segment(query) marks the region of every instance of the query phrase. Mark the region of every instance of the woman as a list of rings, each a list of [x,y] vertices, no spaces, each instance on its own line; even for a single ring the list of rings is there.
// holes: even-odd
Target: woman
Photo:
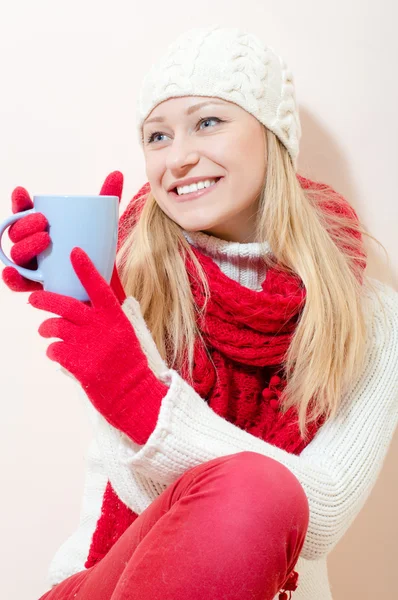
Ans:
[[[292,75],[278,55],[249,33],[217,26],[184,32],[168,49],[164,58],[153,66],[143,82],[137,114],[148,179],[121,217],[117,268],[108,287],[82,249],[72,250],[72,265],[89,294],[91,304],[43,291],[7,267],[2,277],[13,290],[31,291],[30,304],[60,316],[45,320],[38,330],[42,336],[61,338],[49,346],[47,354],[78,382],[92,419],[95,436],[89,453],[81,520],[77,531],[61,546],[52,563],[49,577],[52,587],[41,600],[229,599],[284,600],[294,591],[295,600],[331,600],[326,558],[358,514],[376,481],[395,429],[398,415],[398,294],[387,286],[364,275],[366,256],[363,244],[364,229],[351,206],[329,186],[310,181],[295,173],[301,132]],[[50,243],[45,220],[36,215],[17,222],[10,230],[14,261],[34,266],[35,257]],[[108,177],[100,193],[121,195],[122,177],[117,171]],[[13,211],[31,207],[29,196],[22,187],[13,194]]]

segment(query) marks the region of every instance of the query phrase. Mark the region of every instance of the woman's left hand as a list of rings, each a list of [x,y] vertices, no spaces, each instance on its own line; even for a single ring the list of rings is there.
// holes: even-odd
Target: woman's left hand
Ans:
[[[78,380],[96,409],[113,425],[123,431],[138,443],[145,443],[156,423],[161,401],[169,388],[159,381],[149,367],[139,341],[130,322],[124,313],[114,292],[97,270],[87,254],[81,248],[74,248],[71,253],[72,266],[91,300],[91,306],[71,297],[46,291],[35,291],[29,297],[29,302],[33,307],[57,314],[62,318],[49,318],[39,326],[39,334],[45,338],[57,337],[63,340],[51,343],[46,353],[50,359],[59,363]]]

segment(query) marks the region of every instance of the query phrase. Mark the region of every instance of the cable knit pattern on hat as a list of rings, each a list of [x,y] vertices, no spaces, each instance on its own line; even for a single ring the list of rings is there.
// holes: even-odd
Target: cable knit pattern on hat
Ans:
[[[297,167],[301,129],[292,74],[285,62],[271,47],[265,45],[254,34],[235,28],[224,28],[217,25],[206,28],[195,28],[183,33],[169,46],[164,56],[152,66],[143,81],[137,104],[137,125],[140,143],[142,144],[142,125],[156,105],[172,97],[193,96],[217,97],[237,104],[255,117],[276,135],[289,151],[293,164]]]

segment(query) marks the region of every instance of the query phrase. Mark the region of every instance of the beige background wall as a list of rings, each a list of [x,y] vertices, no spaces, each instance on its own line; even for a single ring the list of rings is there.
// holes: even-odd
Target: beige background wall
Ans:
[[[369,230],[385,245],[391,257],[392,285],[398,290],[398,207],[396,185],[398,127],[397,122],[398,91],[394,56],[397,57],[396,6],[392,1],[347,0],[320,3],[316,0],[260,2],[256,0],[189,3],[178,0],[159,2],[71,0],[61,2],[17,0],[0,3],[1,94],[0,99],[0,220],[9,215],[12,188],[22,184],[33,193],[97,193],[106,174],[118,168],[126,174],[123,207],[145,180],[144,164],[135,135],[134,104],[141,77],[168,41],[187,28],[215,22],[231,26],[240,25],[262,37],[283,56],[294,73],[303,127],[299,173],[330,183],[353,203]],[[54,551],[77,524],[83,482],[84,456],[90,437],[90,428],[73,386],[44,355],[49,342],[36,333],[46,314],[27,306],[27,294],[15,294],[0,286],[1,383],[0,458],[1,463],[0,556],[0,597],[9,600],[36,600],[47,590],[46,571]],[[394,508],[398,500],[398,438],[396,434],[377,485],[359,517],[328,560],[335,600],[393,597],[396,592],[396,545],[398,522]],[[387,281],[380,251],[373,252],[370,268],[371,275]]]

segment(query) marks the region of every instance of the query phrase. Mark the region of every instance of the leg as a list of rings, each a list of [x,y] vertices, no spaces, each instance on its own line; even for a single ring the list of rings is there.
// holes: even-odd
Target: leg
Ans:
[[[138,518],[97,565],[68,579],[44,596],[42,600],[117,600],[200,600],[204,598],[222,600],[272,600],[281,588],[296,563],[304,542],[309,516],[308,501],[299,482],[288,469],[276,461],[253,452],[242,452],[215,459],[190,469],[165,490]],[[63,596],[61,586],[78,575],[77,586],[72,595]]]

